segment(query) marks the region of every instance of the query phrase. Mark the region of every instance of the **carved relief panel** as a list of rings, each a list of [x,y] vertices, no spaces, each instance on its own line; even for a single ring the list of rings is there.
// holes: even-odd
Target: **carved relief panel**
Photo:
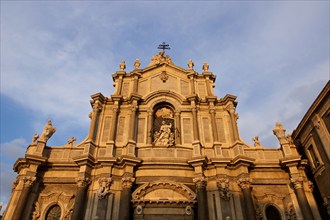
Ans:
[[[174,119],[174,114],[173,110],[168,107],[163,107],[156,110],[154,115],[153,130],[153,142],[155,146],[162,146],[169,147],[174,145],[175,138]]]

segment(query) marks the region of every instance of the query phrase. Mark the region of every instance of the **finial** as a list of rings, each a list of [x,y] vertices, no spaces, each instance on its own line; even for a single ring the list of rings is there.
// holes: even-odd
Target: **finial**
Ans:
[[[137,57],[134,63],[135,69],[139,69],[141,63],[140,62],[138,58]]]
[[[161,44],[159,44],[158,49],[162,49],[163,51],[162,55],[163,54],[165,54],[165,50],[168,49],[166,50],[170,50],[169,44],[167,44],[164,42]]]
[[[125,60],[123,59],[120,65],[119,64],[120,70],[120,71],[124,71],[126,68]]]
[[[189,70],[193,70],[194,64],[192,60],[193,59],[189,59],[188,64],[187,64],[189,68]]]
[[[209,68],[209,66],[207,62],[204,62],[203,67],[204,72],[208,72]]]

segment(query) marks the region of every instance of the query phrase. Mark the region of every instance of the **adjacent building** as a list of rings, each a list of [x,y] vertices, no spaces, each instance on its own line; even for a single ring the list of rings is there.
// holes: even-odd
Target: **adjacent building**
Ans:
[[[302,156],[302,158],[308,160],[308,165],[305,169],[309,178],[313,183],[314,187],[313,191],[321,214],[324,219],[330,219],[330,185],[329,187],[330,179],[330,80],[326,85],[309,109],[292,135],[299,152]]]
[[[120,64],[119,69],[113,76],[115,87],[114,93],[108,97],[98,93],[91,96],[90,128],[87,138],[77,145],[73,136],[62,146],[48,146],[47,142],[56,130],[51,121],[47,123],[42,133],[35,135],[27,150],[24,158],[19,158],[13,166],[18,175],[13,185],[11,197],[2,219],[122,219],[170,219],[174,220],[189,219],[217,220],[224,219],[321,219],[313,193],[313,185],[306,176],[307,160],[302,159],[290,135],[286,134],[283,125],[277,122],[273,131],[279,141],[279,147],[275,149],[266,148],[261,145],[257,137],[254,138],[254,146],[250,146],[240,139],[237,126],[236,97],[230,94],[218,98],[213,91],[216,75],[211,72],[207,63],[203,63],[201,74],[196,71],[192,60],[188,60],[188,68],[180,67],[174,64],[169,55],[159,52],[146,67],[141,68],[140,60],[136,60],[131,71],[127,71],[125,61]],[[325,161],[322,156],[318,162]]]

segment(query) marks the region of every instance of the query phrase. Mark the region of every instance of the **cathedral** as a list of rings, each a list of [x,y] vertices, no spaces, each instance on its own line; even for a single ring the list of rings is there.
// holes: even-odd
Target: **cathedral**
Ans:
[[[73,136],[62,146],[48,146],[47,142],[56,131],[52,121],[48,121],[40,134],[35,134],[27,150],[24,158],[19,158],[14,165],[14,170],[19,174],[13,184],[11,197],[3,217],[4,220],[25,219],[122,220],[209,220],[251,220],[322,219],[313,192],[313,184],[307,177],[305,167],[308,163],[299,153],[292,138],[281,123],[274,123],[273,131],[279,142],[278,148],[274,149],[263,147],[256,136],[253,140],[255,145],[250,146],[240,139],[237,125],[236,96],[228,94],[223,97],[217,97],[213,90],[215,85],[216,75],[209,71],[209,65],[205,62],[198,73],[194,68],[193,60],[189,60],[186,68],[175,65],[170,56],[165,54],[163,50],[153,56],[149,64],[142,68],[139,59],[135,60],[131,70],[127,70],[125,60],[119,66],[119,70],[112,75],[115,87],[114,93],[107,97],[99,93],[91,96],[90,128],[87,137],[78,144]]]

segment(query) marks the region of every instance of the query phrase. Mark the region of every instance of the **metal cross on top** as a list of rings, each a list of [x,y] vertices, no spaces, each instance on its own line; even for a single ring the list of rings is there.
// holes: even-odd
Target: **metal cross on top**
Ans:
[[[159,44],[158,49],[162,49],[163,51],[164,54],[166,49],[169,50],[170,50],[169,44],[167,44],[164,42],[161,44]]]

